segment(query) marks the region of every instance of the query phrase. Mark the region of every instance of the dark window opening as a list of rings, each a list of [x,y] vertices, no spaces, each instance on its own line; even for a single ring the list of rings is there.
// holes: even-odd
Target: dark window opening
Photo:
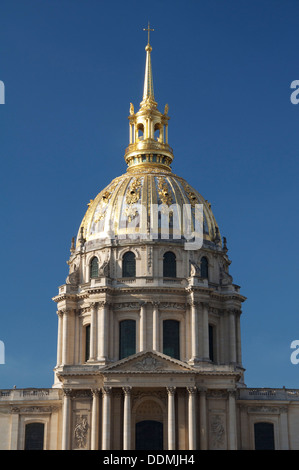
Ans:
[[[90,277],[93,278],[97,278],[98,276],[98,261],[97,257],[95,257],[91,260],[90,267]]]
[[[90,325],[87,325],[85,328],[85,361],[87,362],[89,360],[90,356]]]
[[[214,329],[213,325],[209,325],[209,358],[213,363],[214,361]]]
[[[31,423],[26,425],[25,430],[25,450],[43,450],[44,438],[44,424],[42,423]]]
[[[150,420],[141,421],[136,424],[136,450],[151,450],[149,451],[158,450],[163,450],[163,423],[156,421]]]
[[[136,275],[136,263],[135,254],[132,252],[126,252],[123,257],[122,270],[122,277],[135,277]]]
[[[164,254],[163,261],[163,277],[176,277],[176,257],[174,253],[172,252],[167,252]]]
[[[274,437],[274,425],[271,423],[264,422],[254,423],[255,448],[255,450],[275,450]]]
[[[208,279],[208,259],[205,257],[204,256],[201,260],[201,277],[204,278]]]
[[[163,323],[163,353],[173,358],[180,359],[180,322],[173,320],[165,320]]]
[[[119,359],[127,357],[136,353],[136,322],[133,320],[124,320],[119,323]]]

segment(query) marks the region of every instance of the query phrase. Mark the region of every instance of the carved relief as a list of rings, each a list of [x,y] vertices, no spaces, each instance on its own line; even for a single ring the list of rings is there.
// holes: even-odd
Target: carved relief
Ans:
[[[143,371],[153,371],[161,369],[163,366],[162,362],[151,356],[149,356],[142,359],[142,360],[135,363],[132,368],[135,369]]]
[[[225,427],[224,416],[220,414],[214,414],[211,418],[210,426],[211,448],[212,449],[224,449],[225,447]]]
[[[77,416],[76,423],[74,429],[74,440],[75,448],[79,449],[83,449],[87,447],[87,439],[89,426],[88,423],[87,415],[79,415],[81,416]]]

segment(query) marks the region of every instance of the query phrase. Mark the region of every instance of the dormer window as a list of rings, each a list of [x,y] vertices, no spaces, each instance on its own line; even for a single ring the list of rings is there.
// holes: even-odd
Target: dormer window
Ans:
[[[136,263],[135,254],[130,251],[125,253],[123,257],[122,268],[122,277],[135,277],[136,275]]]
[[[176,257],[174,253],[169,251],[164,254],[163,261],[163,277],[176,277]]]
[[[208,279],[208,259],[206,257],[202,257],[201,262],[201,277],[207,279]]]
[[[90,277],[91,279],[99,277],[98,276],[98,259],[97,257],[93,257],[90,264]]]

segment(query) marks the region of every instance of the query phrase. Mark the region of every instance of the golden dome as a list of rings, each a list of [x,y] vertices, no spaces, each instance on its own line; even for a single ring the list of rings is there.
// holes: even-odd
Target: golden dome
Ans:
[[[163,211],[169,222],[168,240],[185,240],[184,227],[173,222],[176,216],[182,220],[185,206],[190,208],[191,222],[191,230],[195,231],[195,205],[203,204],[203,239],[209,242],[220,244],[220,236],[218,227],[208,202],[182,178],[168,171],[153,167],[149,168],[144,167],[131,170],[116,178],[105,188],[88,205],[88,209],[80,227],[77,239],[77,245],[82,238],[86,243],[95,240],[120,239],[161,239],[166,238],[165,225],[160,224]],[[152,211],[159,211],[160,215],[156,212],[158,224],[155,231],[153,219],[154,215]],[[174,214],[178,209],[180,213]]]
[[[164,113],[158,111],[154,95],[151,58],[152,49],[148,41],[146,48],[146,60],[143,97],[139,111],[135,113],[133,104],[130,105],[129,125],[130,129],[130,141],[124,156],[128,168],[126,173],[116,178],[89,203],[87,211],[80,227],[77,239],[77,246],[83,246],[84,243],[99,240],[126,239],[167,240],[190,240],[190,233],[196,234],[198,230],[198,206],[202,205],[200,233],[204,241],[221,245],[219,230],[208,202],[182,178],[172,173],[170,165],[173,159],[173,152],[168,143],[168,105],[165,106]]]

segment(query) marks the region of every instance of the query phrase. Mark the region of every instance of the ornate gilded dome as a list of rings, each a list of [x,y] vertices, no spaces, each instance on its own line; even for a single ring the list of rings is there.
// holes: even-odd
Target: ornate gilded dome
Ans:
[[[80,227],[77,239],[77,247],[85,243],[115,239],[146,239],[155,240],[159,239],[180,240],[190,239],[190,233],[196,234],[198,230],[198,207],[201,206],[200,227],[202,239],[208,243],[214,243],[221,246],[220,233],[209,203],[193,188],[182,178],[172,173],[171,165],[173,158],[173,152],[168,143],[168,105],[165,105],[164,114],[158,110],[154,95],[151,59],[152,48],[148,42],[146,49],[146,60],[143,99],[140,105],[139,111],[135,113],[133,104],[130,105],[129,125],[130,131],[130,141],[124,156],[128,168],[126,173],[116,178],[89,203],[87,211]]]
[[[183,215],[184,207],[190,207],[191,222],[191,230],[195,231],[195,204],[203,204],[203,236],[204,240],[215,243],[220,243],[219,231],[209,203],[193,188],[182,178],[168,171],[157,168],[143,168],[132,170],[116,178],[91,201],[82,223],[78,235],[77,241],[79,245],[82,236],[86,242],[94,240],[104,240],[108,238],[122,239],[147,238],[151,226],[154,240],[163,238],[163,225],[160,221],[164,211],[165,217],[169,217],[169,238],[173,240],[184,240],[183,227],[175,223],[174,219]],[[150,211],[161,210],[157,217],[158,224],[157,231],[150,224],[154,214]],[[179,207],[181,209],[180,214],[174,213]]]

